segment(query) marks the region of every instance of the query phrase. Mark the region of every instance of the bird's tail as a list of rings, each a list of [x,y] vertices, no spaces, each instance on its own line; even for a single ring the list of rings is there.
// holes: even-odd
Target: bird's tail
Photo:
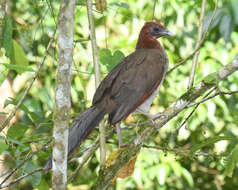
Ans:
[[[93,106],[91,107],[82,113],[76,118],[74,120],[71,127],[69,128],[68,147],[68,156],[73,153],[87,137],[91,132],[98,124],[103,118],[105,114],[106,113],[102,110],[101,110],[95,106]],[[44,167],[44,170],[47,171],[51,169],[52,167],[52,156],[50,156],[50,157],[47,161]]]

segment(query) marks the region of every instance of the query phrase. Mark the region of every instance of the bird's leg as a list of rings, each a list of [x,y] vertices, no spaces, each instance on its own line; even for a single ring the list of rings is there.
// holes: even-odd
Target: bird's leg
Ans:
[[[167,117],[168,115],[164,113],[159,112],[155,114],[151,114],[147,112],[142,111],[144,110],[137,109],[137,111],[136,109],[137,113],[142,114],[146,116],[153,121],[151,122],[154,122],[154,120],[160,117]]]
[[[116,124],[116,129],[118,137],[119,149],[121,148],[122,144],[121,131],[120,122]]]

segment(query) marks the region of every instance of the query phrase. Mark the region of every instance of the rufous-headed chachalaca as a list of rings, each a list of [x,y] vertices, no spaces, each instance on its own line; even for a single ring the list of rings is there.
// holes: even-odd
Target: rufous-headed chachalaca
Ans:
[[[172,34],[161,24],[154,22],[147,22],[140,31],[139,38],[136,46],[136,50],[125,58],[106,76],[97,89],[94,96],[92,106],[75,118],[69,130],[68,156],[76,149],[104,117],[105,114],[109,114],[109,121],[111,125],[116,125],[118,134],[119,146],[122,144],[120,134],[120,122],[124,119],[131,113],[135,111],[146,115],[152,119],[157,116],[148,113],[150,107],[163,81],[168,68],[168,57],[163,48],[157,40],[160,37]],[[44,168],[48,171],[52,166],[52,162],[50,156]]]

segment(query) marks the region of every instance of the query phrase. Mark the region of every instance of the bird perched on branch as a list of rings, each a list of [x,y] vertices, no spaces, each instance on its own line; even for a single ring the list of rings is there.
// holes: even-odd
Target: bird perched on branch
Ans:
[[[135,111],[145,115],[151,119],[155,119],[160,114],[154,115],[148,113],[150,107],[155,97],[159,90],[168,69],[168,57],[162,46],[157,40],[159,38],[163,36],[172,35],[162,24],[154,22],[146,22],[140,32],[135,51],[126,57],[106,76],[97,89],[94,96],[92,106],[75,118],[69,130],[68,156],[73,153],[76,149],[99,123],[103,119],[105,114],[109,114],[109,123],[116,126],[119,140],[119,147],[122,143],[120,132],[120,122],[124,119],[131,113]],[[45,170],[49,170],[52,166],[51,156],[45,165]]]

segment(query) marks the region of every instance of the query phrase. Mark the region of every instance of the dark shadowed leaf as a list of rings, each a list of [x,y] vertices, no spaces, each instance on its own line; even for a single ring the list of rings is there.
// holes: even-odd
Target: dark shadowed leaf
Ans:
[[[236,24],[238,24],[238,1],[236,0],[231,0],[231,5],[234,18],[235,25]]]
[[[41,176],[42,178],[41,172],[36,172],[38,173],[35,173],[32,175],[28,177],[27,176],[27,181],[29,181],[32,185],[34,187],[38,186],[41,182]],[[25,167],[23,167],[23,171],[24,173],[28,173],[32,172],[32,171],[37,169],[38,167],[37,165],[30,161],[26,163]]]
[[[115,51],[113,55],[112,56],[112,52],[108,49],[101,49],[99,52],[99,57],[101,64],[105,65],[109,73],[120,61],[120,60],[124,58],[125,57],[123,53],[121,51],[117,50]]]
[[[114,6],[123,7],[121,8],[129,9],[130,8],[128,4],[123,2],[116,2],[112,3],[109,5]]]
[[[219,31],[220,33],[223,37],[226,42],[228,42],[230,38],[232,26],[232,18],[230,14],[227,14],[223,16],[221,20],[220,26],[219,27]]]
[[[218,9],[217,9],[214,19],[209,29],[210,30],[217,26],[221,19],[224,14],[224,9],[222,8]],[[212,17],[212,12],[210,11],[206,17],[205,17],[203,25],[203,33],[205,32],[209,24]]]
[[[5,48],[6,52],[6,56],[10,58],[12,60],[14,59],[13,50],[12,33],[12,23],[11,18],[7,15],[9,14],[5,14],[4,21],[3,31],[2,36],[2,46]]]
[[[13,125],[8,129],[7,134],[7,136],[10,138],[16,139],[22,137],[28,128],[28,126],[23,124],[18,123]]]

